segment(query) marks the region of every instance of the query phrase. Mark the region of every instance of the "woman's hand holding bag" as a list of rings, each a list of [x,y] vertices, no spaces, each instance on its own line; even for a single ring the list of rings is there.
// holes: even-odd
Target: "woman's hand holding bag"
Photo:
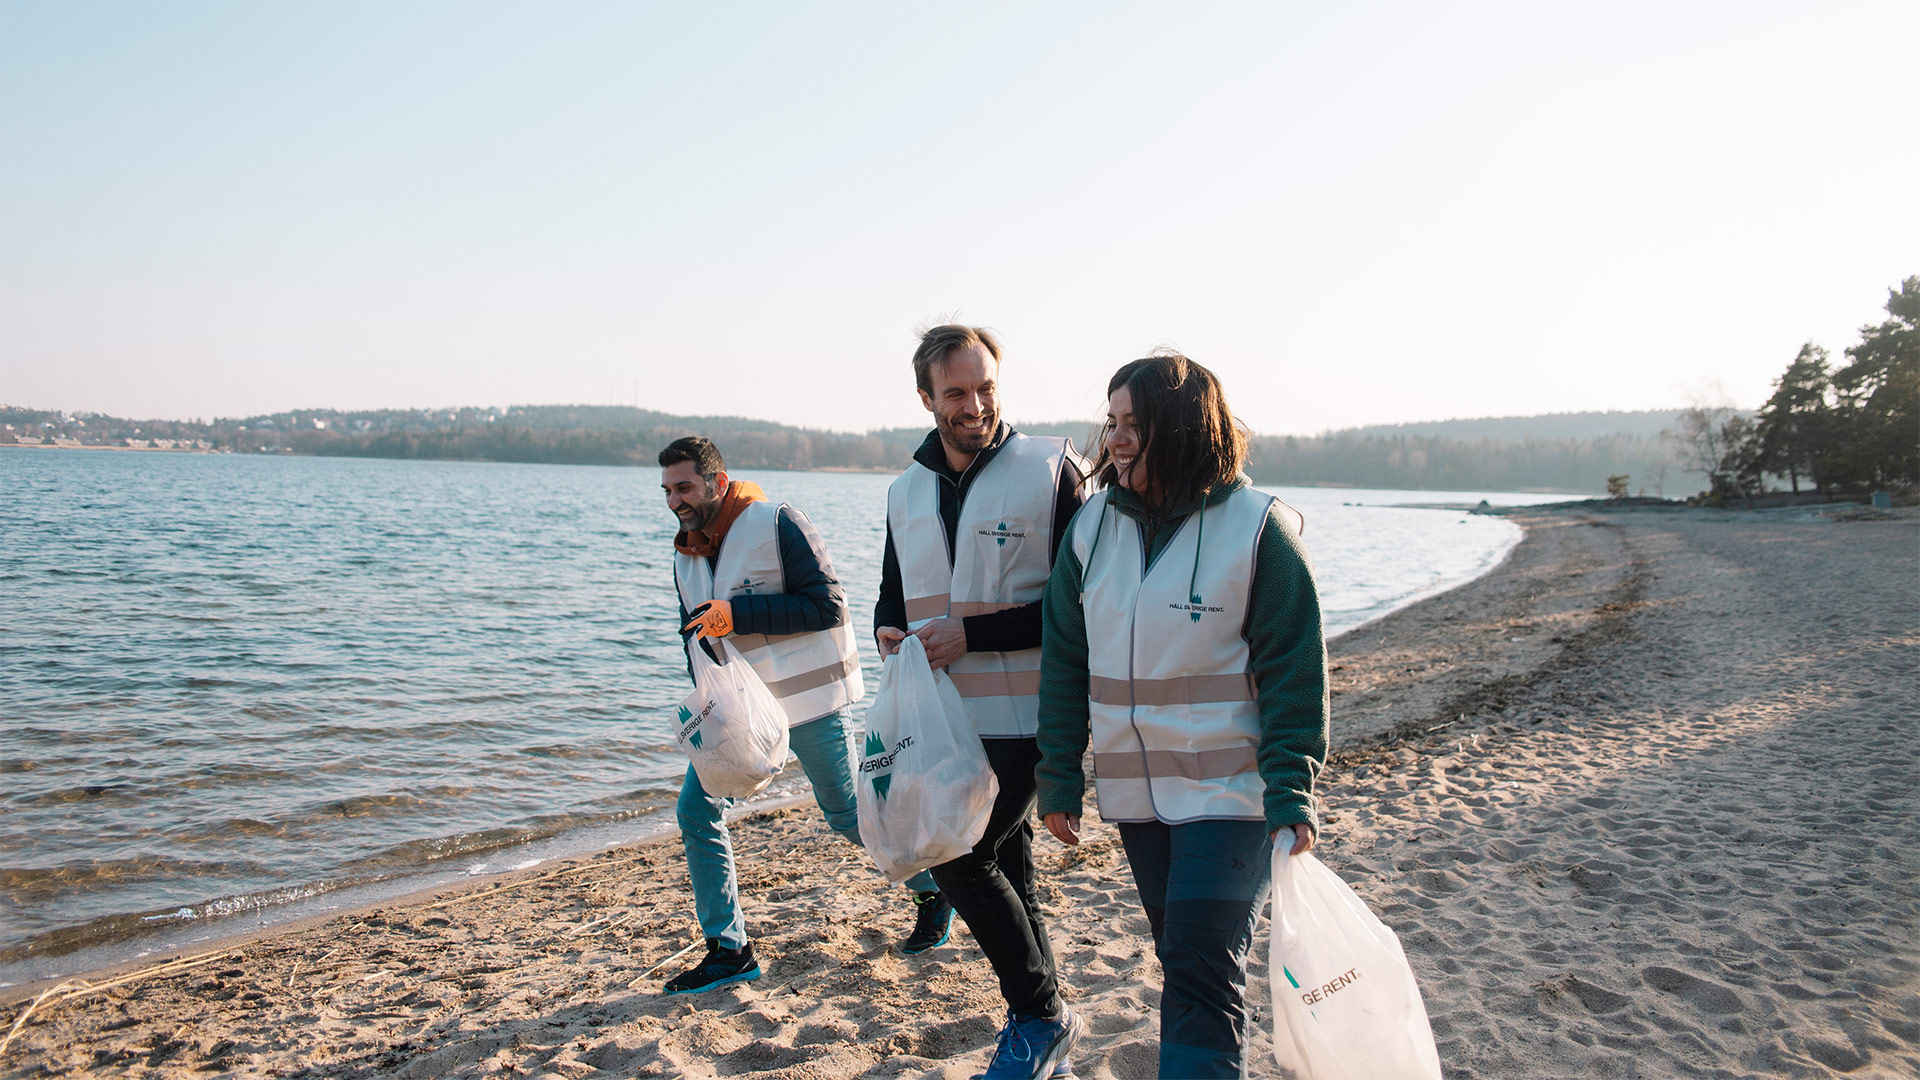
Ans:
[[[1273,860],[1270,978],[1274,996],[1274,1053],[1279,1064],[1300,1080],[1439,1080],[1442,1072],[1423,1001],[1399,941],[1337,875],[1310,853],[1288,855],[1296,839],[1292,830],[1282,830],[1276,838]]]

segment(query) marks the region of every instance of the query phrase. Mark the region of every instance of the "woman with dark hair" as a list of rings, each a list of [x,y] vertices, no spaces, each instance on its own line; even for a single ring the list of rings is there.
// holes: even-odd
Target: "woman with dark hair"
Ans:
[[[1161,1077],[1240,1077],[1246,1036],[1246,968],[1254,923],[1269,885],[1270,844],[1277,836],[1295,854],[1312,847],[1318,825],[1313,789],[1328,741],[1326,661],[1316,590],[1299,539],[1300,517],[1279,500],[1254,490],[1242,472],[1248,442],[1211,371],[1176,353],[1129,362],[1109,382],[1109,412],[1094,472],[1104,487],[1077,512],[1054,566],[1045,599],[1037,780],[1039,809],[1048,830],[1065,844],[1078,844],[1085,782],[1081,764],[1090,740],[1099,814],[1117,825],[1163,968],[1159,1067]]]

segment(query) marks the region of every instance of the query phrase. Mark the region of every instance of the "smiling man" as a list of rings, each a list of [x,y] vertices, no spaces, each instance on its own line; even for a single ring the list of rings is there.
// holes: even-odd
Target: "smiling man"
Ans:
[[[790,745],[832,830],[860,844],[850,754],[848,709],[864,692],[845,594],[818,533],[803,512],[769,502],[756,483],[729,479],[719,450],[705,437],[691,436],[672,443],[659,454],[665,501],[682,526],[674,539],[674,570],[684,634],[729,638],[782,705],[789,724]],[[691,765],[685,776],[677,810],[697,915],[709,951],[700,964],[665,983],[665,993],[686,994],[758,978],[761,972],[746,935],[731,844],[723,814],[732,801],[706,793]],[[906,883],[919,896],[936,888],[925,872]]]
[[[1032,856],[1042,597],[1059,541],[1080,502],[1084,464],[1066,439],[1022,436],[1001,421],[998,389],[1001,346],[985,329],[945,324],[925,332],[912,360],[919,396],[936,423],[910,466],[888,489],[888,527],[880,595],[875,614],[876,639],[883,655],[892,655],[909,632],[921,638],[932,666],[946,669],[963,699],[1000,786],[986,831],[971,853],[931,870],[941,892],[921,899],[920,916],[906,951],[916,952],[945,942],[952,911],[958,911],[994,969],[1010,1014],[986,1078],[1065,1075],[1065,1057],[1084,1026],[1059,995],[1054,959],[1037,901]]]

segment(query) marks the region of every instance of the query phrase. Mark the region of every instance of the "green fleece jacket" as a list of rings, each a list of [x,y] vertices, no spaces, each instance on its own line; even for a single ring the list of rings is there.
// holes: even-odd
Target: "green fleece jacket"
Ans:
[[[1250,590],[1247,637],[1261,720],[1258,767],[1265,784],[1264,813],[1269,831],[1301,824],[1320,830],[1313,787],[1325,764],[1329,735],[1328,685],[1320,609],[1311,570],[1297,539],[1283,525],[1275,507],[1261,532]],[[1042,759],[1036,770],[1039,812],[1081,814],[1086,785],[1082,763],[1090,738],[1087,628],[1080,599],[1083,569],[1068,542],[1061,545],[1044,598],[1042,661],[1038,739]],[[1168,507],[1156,516],[1129,490],[1113,489],[1110,509],[1128,517],[1141,529],[1149,569],[1195,507]],[[1248,484],[1243,476],[1226,489],[1210,492],[1205,501],[1212,506]]]

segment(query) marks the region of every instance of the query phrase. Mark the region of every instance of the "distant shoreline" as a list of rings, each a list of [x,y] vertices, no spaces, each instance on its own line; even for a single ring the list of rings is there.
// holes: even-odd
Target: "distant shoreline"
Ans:
[[[732,466],[788,469],[798,466],[881,473],[904,469],[929,435],[922,423],[839,432],[741,416],[683,415],[632,406],[576,404],[357,410],[301,409],[242,417],[182,420],[146,419],[0,406],[0,438],[56,439],[73,444],[198,443],[242,453],[594,465],[654,465],[658,446],[698,432],[716,441]],[[1636,412],[1587,412],[1354,428],[1310,433],[1248,432],[1247,472],[1254,477],[1292,477],[1290,484],[1333,487],[1600,494],[1609,477],[1640,478],[1636,490],[1693,492],[1708,480],[1674,464],[1666,433],[1679,414],[1644,409]],[[1027,435],[1071,438],[1080,446],[1097,437],[1094,418],[1009,420]]]
[[[584,464],[568,462],[527,462],[480,458],[434,458],[378,457],[367,455],[327,455],[296,451],[263,452],[225,449],[136,447],[92,445],[0,443],[0,449],[133,451],[154,453],[227,455],[272,458],[350,458],[361,460],[404,461],[607,468],[631,468],[648,467],[644,462]],[[1598,500],[1604,498],[1596,493],[1559,488],[1471,488],[1373,487],[1343,482],[1301,482],[1255,478],[1255,486],[1307,488],[1320,490],[1385,491],[1439,491],[1471,490],[1487,494],[1564,495]],[[803,468],[774,465],[742,465],[733,471],[804,472],[863,475],[895,475],[899,470],[886,467],[845,466],[815,466]],[[1408,505],[1404,508],[1433,509],[1471,509],[1450,504]]]
[[[0,449],[49,450],[95,450],[181,454],[216,454],[235,453],[235,451],[196,447],[149,447],[115,446],[83,444],[79,445],[55,444],[30,444],[16,443],[0,443]],[[261,456],[314,456],[286,454],[282,455],[256,455]]]

